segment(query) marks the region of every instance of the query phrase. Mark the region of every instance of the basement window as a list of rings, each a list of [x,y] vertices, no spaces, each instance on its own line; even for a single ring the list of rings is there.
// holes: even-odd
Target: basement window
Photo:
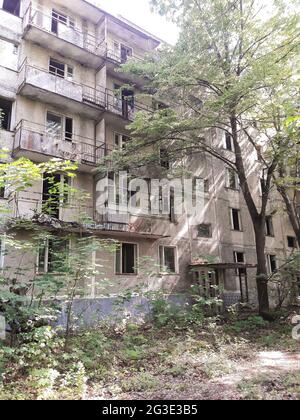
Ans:
[[[16,16],[20,16],[20,0],[4,0],[3,3],[2,9]]]
[[[241,217],[241,211],[238,209],[231,209],[231,220],[232,230],[236,231],[240,231],[242,230]]]
[[[116,252],[116,274],[124,274],[133,275],[137,274],[137,256],[138,250],[136,244],[126,243],[122,243],[119,248]]]
[[[6,130],[9,131],[11,127],[11,122],[12,106],[12,102],[5,99],[0,98],[0,129]]]
[[[176,257],[177,251],[175,247],[160,246],[159,248],[160,262],[160,270],[162,273],[175,274],[176,272]]]

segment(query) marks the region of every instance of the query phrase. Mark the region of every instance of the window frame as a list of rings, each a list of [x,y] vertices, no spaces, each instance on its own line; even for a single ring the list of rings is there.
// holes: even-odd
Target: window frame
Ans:
[[[63,79],[72,82],[74,81],[74,66],[73,66],[61,61],[60,60],[50,56],[49,59],[48,70],[49,74],[50,74],[61,79]],[[57,69],[57,68],[52,65],[51,66],[51,61],[55,62],[60,65],[63,66],[64,66],[63,75],[60,75]],[[51,67],[55,68],[55,71],[51,71]]]
[[[5,8],[4,7],[4,2],[3,0],[2,8],[1,9],[6,12],[14,16],[21,18],[21,9],[22,5],[21,0],[17,0],[17,4],[15,10],[16,12],[17,10],[17,13],[11,12],[13,11],[8,10]]]
[[[234,170],[234,169],[226,167],[226,188],[235,191],[239,191],[240,189],[240,187],[238,175]],[[234,185],[231,185],[232,180],[233,181],[232,177],[234,176]]]
[[[269,275],[272,275],[276,273],[278,269],[277,262],[277,255],[275,254],[267,254],[267,261],[268,271]],[[272,267],[272,263],[271,259],[274,258],[274,260],[276,267],[273,271]]]
[[[266,217],[266,222],[265,231],[266,237],[273,238],[275,238],[275,233],[273,221],[273,216],[269,216],[271,215],[267,216]]]
[[[174,275],[178,275],[179,271],[178,252],[178,248],[177,246],[165,245],[160,245],[159,244],[158,249],[159,270],[159,271],[161,275],[169,276]],[[166,248],[175,250],[174,251],[174,263],[175,271],[173,272],[164,271],[164,268],[166,268],[165,261],[165,250]],[[161,261],[161,256],[163,256],[163,261]],[[161,250],[163,250],[163,252],[161,255]]]
[[[213,235],[212,223],[202,223],[197,225],[197,238],[206,239],[212,239]],[[199,229],[202,225],[203,228],[204,226],[208,228],[209,232],[209,236],[204,236],[199,234]]]
[[[40,249],[40,245],[37,253],[36,264],[36,274],[40,275],[51,274],[60,274],[59,272],[55,271],[49,271],[50,266],[49,257],[50,253],[49,253],[51,241],[51,239],[47,238],[46,237],[43,243],[44,257],[43,255],[44,261],[43,260],[44,266],[42,271],[40,268],[40,255],[41,257]],[[71,239],[69,239],[65,241],[66,249],[66,256],[69,257],[71,249]]]
[[[139,273],[139,269],[138,265],[139,261],[139,244],[135,242],[129,242],[121,241],[123,242],[119,242],[120,248],[119,247],[120,257],[120,262],[119,260],[120,266],[118,271],[117,266],[117,255],[118,251],[117,249],[114,253],[114,267],[115,275],[118,276],[137,276]],[[134,273],[123,273],[123,247],[124,243],[126,245],[133,245],[135,254],[134,256],[136,265],[134,267]]]
[[[231,226],[231,230],[235,232],[243,232],[242,215],[241,209],[234,208],[230,208],[230,214]],[[234,221],[233,212],[236,211],[237,211],[238,215],[239,227],[238,231],[236,228],[235,230]]]
[[[53,115],[53,116],[61,118],[61,129],[60,140],[65,141],[72,143],[74,142],[75,133],[74,128],[74,118],[66,115],[57,113],[52,111],[52,110],[47,109],[46,112],[46,130],[48,126],[48,115]],[[72,133],[68,133],[66,130],[66,121],[67,119],[72,120],[72,125],[73,129]],[[70,138],[67,137],[67,134],[71,134]],[[47,135],[49,134],[48,132]]]

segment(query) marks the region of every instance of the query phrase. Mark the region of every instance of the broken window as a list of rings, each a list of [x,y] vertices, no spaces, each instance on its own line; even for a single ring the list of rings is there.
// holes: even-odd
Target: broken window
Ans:
[[[20,16],[20,0],[3,0],[3,4],[2,9],[16,16]]]
[[[135,105],[134,92],[131,90],[127,89],[123,89],[122,92],[122,114],[124,118],[129,119],[132,115],[133,110],[134,112]]]
[[[239,231],[241,231],[241,213],[239,209],[231,209],[231,216],[232,230]]]
[[[133,52],[132,48],[126,46],[122,44],[121,47],[121,63],[126,63],[128,59],[128,58],[132,57],[133,53]]]
[[[116,274],[136,274],[137,270],[137,245],[135,244],[126,243],[122,243],[116,252]]]
[[[159,247],[160,261],[160,268],[161,272],[166,272],[170,274],[175,274],[176,272],[176,248],[172,247],[162,246]]]
[[[3,129],[9,131],[11,128],[11,122],[12,106],[12,102],[5,99],[0,98],[0,129]]]
[[[267,216],[266,219],[266,236],[270,237],[274,237],[274,233],[273,220],[272,216]]]

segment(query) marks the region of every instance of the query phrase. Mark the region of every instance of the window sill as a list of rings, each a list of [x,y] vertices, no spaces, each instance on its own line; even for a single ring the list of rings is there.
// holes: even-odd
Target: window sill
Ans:
[[[239,188],[235,188],[227,187],[226,185],[225,189],[231,191],[237,192],[240,193],[241,191],[241,189]]]

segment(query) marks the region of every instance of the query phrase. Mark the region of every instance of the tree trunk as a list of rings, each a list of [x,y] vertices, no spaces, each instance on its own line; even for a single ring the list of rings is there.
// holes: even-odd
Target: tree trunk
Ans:
[[[257,261],[257,275],[256,280],[259,305],[259,314],[264,318],[268,317],[268,313],[270,308],[269,305],[268,282],[267,261],[265,253],[265,237],[264,224],[262,218],[256,223],[254,227],[255,233],[255,238]]]
[[[296,236],[299,247],[300,247],[300,221],[296,210],[288,193],[284,187],[278,186],[277,188],[284,201],[289,218],[295,234]]]

